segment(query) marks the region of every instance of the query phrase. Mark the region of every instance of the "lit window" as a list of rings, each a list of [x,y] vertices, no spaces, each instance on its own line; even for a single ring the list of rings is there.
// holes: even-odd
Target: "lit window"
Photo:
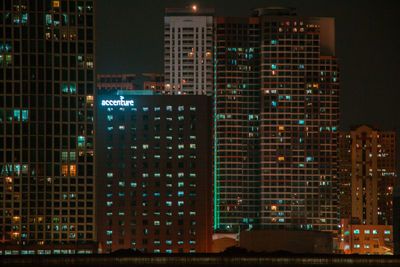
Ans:
[[[190,149],[196,149],[196,144],[190,144]]]
[[[359,231],[361,230],[357,229],[352,232],[355,234],[359,234],[361,232]]]
[[[378,230],[373,230],[373,234],[378,234]]]
[[[370,230],[364,230],[365,235],[366,234],[370,234]]]
[[[172,111],[172,106],[167,106],[166,109],[168,111]]]
[[[391,231],[390,230],[386,230],[385,229],[384,234],[389,235],[391,234]]]
[[[183,197],[184,196],[184,192],[182,191],[178,191],[178,197]],[[178,204],[179,206],[179,201]]]
[[[166,206],[172,207],[170,206],[172,206],[172,202],[170,201],[166,201]]]
[[[184,201],[178,201],[178,206],[183,206],[184,205]]]
[[[70,175],[72,176],[76,176],[76,165],[74,164],[72,165],[70,165]]]

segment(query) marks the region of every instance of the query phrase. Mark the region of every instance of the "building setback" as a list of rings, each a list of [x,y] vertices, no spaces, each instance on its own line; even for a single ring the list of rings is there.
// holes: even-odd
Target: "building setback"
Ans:
[[[212,66],[213,50],[212,46],[213,42],[213,17],[214,9],[199,9],[195,6],[185,8],[167,8],[164,20],[164,62],[165,84],[165,92],[168,94],[212,94]]]
[[[93,113],[95,81],[95,26],[94,1],[46,1],[42,0],[20,1],[8,1],[0,1],[0,148],[0,237],[1,243],[0,254],[29,254],[84,253],[96,252],[95,203],[94,113]]]
[[[130,248],[152,253],[201,252],[208,252],[211,248],[212,216],[212,198],[211,113],[212,109],[209,96],[138,95],[134,92],[122,91],[100,91],[98,95],[97,120],[98,126],[97,153],[99,162],[97,166],[98,176],[98,215],[99,219],[98,237],[103,253]]]
[[[217,17],[214,24],[215,57],[214,61],[215,77],[215,127],[214,138],[215,158],[215,188],[214,227],[220,231],[236,232],[250,228],[294,228],[331,231],[337,228],[338,218],[336,190],[337,176],[337,131],[339,116],[339,74],[334,45],[334,18],[296,17],[294,10],[285,8],[263,8],[254,10],[254,14],[248,18]]]

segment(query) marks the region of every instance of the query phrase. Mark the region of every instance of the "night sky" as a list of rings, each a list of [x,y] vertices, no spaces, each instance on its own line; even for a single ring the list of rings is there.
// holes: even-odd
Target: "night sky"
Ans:
[[[400,77],[399,67],[400,61],[400,20],[397,16],[398,10],[392,1],[379,0],[297,0],[293,1],[283,0],[279,1],[257,0],[199,0],[195,1],[149,0],[97,0],[97,73],[124,73],[163,72],[163,24],[164,8],[169,7],[184,7],[189,5],[196,4],[200,7],[214,7],[218,16],[248,16],[253,7],[284,6],[295,7],[299,16],[336,17],[336,55],[339,60],[341,72],[341,128],[346,129],[351,126],[365,123],[380,126],[385,130],[400,129],[400,108],[397,103],[400,98],[400,83],[396,82]]]

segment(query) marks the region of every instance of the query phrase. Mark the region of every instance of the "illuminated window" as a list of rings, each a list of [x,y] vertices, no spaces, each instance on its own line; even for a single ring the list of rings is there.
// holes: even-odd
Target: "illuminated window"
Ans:
[[[84,148],[85,146],[85,137],[83,136],[78,136],[77,139],[77,147],[80,148]]]
[[[72,165],[70,165],[70,175],[72,176],[76,176],[76,165],[74,164]]]
[[[352,232],[355,234],[359,234],[361,232],[359,231],[361,230],[357,229]]]
[[[196,149],[196,144],[190,144],[190,149]]]
[[[56,8],[60,7],[60,1],[53,1],[53,7]]]
[[[63,176],[67,176],[68,175],[68,171],[69,167],[68,165],[62,165],[62,174]]]

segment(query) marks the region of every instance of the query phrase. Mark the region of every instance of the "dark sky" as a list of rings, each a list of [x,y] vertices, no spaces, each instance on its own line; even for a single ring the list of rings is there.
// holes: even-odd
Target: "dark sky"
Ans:
[[[201,7],[215,7],[217,15],[228,16],[248,16],[253,7],[282,6],[296,7],[298,16],[327,16],[336,18],[336,55],[339,59],[341,71],[341,128],[347,128],[352,125],[364,123],[381,126],[384,130],[400,129],[400,107],[397,103],[400,99],[400,76],[399,66],[400,62],[400,17],[394,1],[384,0],[283,0],[279,1],[257,0],[199,0],[195,1],[177,0],[97,0],[97,67],[98,73],[124,73],[163,72],[163,24],[164,8],[169,7],[184,7],[195,3]]]

